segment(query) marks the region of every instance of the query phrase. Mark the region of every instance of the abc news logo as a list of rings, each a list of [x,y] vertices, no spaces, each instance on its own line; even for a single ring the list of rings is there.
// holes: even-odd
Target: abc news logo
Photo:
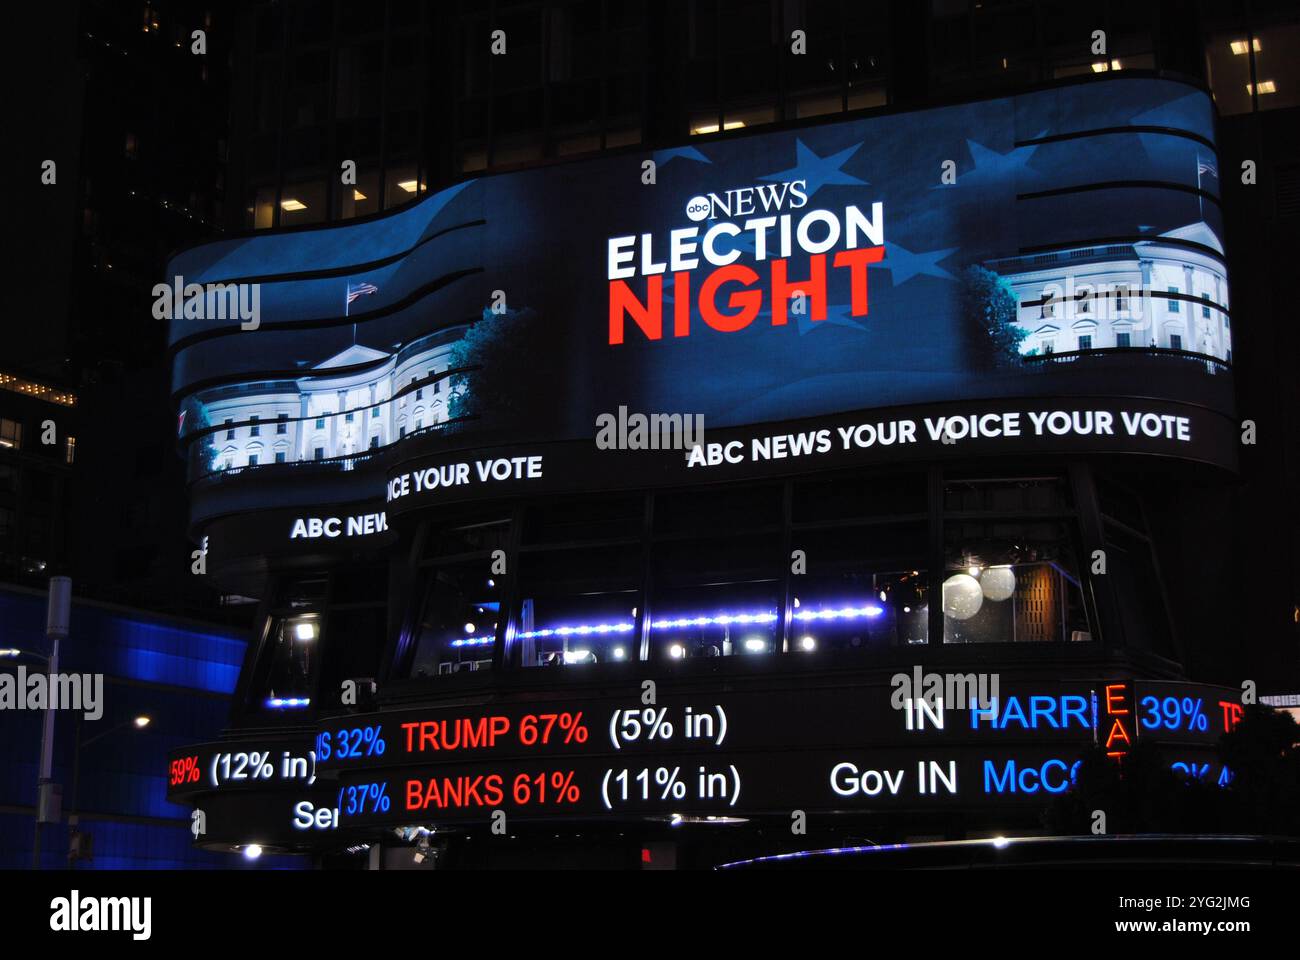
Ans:
[[[690,200],[687,204],[685,210],[688,217],[693,221],[697,222],[708,218],[712,212],[712,205],[708,197],[702,195],[698,195]]]
[[[692,222],[699,222],[708,219],[715,219],[720,215],[728,217],[748,216],[752,214],[802,208],[807,204],[806,180],[797,180],[728,189],[721,194],[715,193],[694,196],[686,202],[685,213]]]

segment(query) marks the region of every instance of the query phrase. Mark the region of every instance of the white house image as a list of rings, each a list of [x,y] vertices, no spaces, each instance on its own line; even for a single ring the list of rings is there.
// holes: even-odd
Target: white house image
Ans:
[[[390,444],[407,434],[447,420],[450,380],[437,375],[447,372],[451,347],[461,330],[432,334],[392,354],[355,344],[311,368],[313,375],[294,379],[228,386],[205,391],[201,398],[210,424],[218,429],[211,435],[212,460],[206,469],[219,471],[239,467],[344,457]],[[322,372],[339,368],[337,376]],[[364,370],[348,370],[363,364]]]
[[[1134,243],[1100,245],[989,261],[986,266],[1008,279],[1019,303],[1017,322],[1029,335],[1021,343],[1021,354],[1043,354],[1107,348],[1162,348],[1187,351],[1232,361],[1227,282],[1220,260],[1176,241],[1191,241],[1223,254],[1221,243],[1206,223],[1198,222]]]

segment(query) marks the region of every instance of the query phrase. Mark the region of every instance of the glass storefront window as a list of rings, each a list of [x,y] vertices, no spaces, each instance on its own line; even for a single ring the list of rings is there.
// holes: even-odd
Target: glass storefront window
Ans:
[[[1178,658],[1163,597],[1163,592],[1150,541],[1107,520],[1105,524],[1106,550],[1109,576],[1114,584],[1118,595],[1120,617],[1127,644],[1140,649],[1145,649],[1171,660]]]
[[[783,582],[780,535],[763,534],[704,540],[660,542],[654,546],[655,589],[650,630],[651,658],[662,661],[702,657],[769,654],[780,651]]]
[[[431,572],[422,615],[414,631],[414,653],[409,675],[414,678],[426,678],[460,672],[490,670],[500,611],[500,588],[496,579],[490,576],[490,565],[482,559],[460,563],[439,565]]]
[[[328,589],[328,576],[321,574],[305,576],[294,580],[287,584],[281,592],[280,607],[291,609],[295,611],[318,607],[325,601]]]
[[[638,544],[522,553],[519,560],[521,601],[514,640],[522,667],[551,666],[576,666],[633,660],[639,657],[636,627],[640,599],[641,551]]]
[[[793,519],[795,523],[827,523],[860,518],[892,517],[899,518],[909,515],[923,517],[928,513],[926,480],[923,474],[908,473],[874,477],[850,476],[796,483],[793,496]]]
[[[780,583],[774,580],[748,583],[711,584],[669,589],[662,592],[651,627],[652,658],[662,660],[678,660],[687,658],[770,654],[778,651],[780,638]]]
[[[889,645],[925,644],[928,640],[928,575],[924,561],[927,539],[927,523],[849,527],[792,534],[792,547],[803,551],[807,559],[807,574],[792,577],[789,650],[793,653],[874,648]]]
[[[509,534],[509,521],[496,510],[482,511],[469,511],[454,519],[432,526],[428,534],[425,555],[432,557],[482,552],[485,556],[489,551],[506,548]]]
[[[948,480],[944,487],[944,511],[949,512],[1034,513],[1065,511],[1070,509],[1071,503],[1068,487],[1063,477],[1032,477],[1028,478],[974,478]]]
[[[271,637],[273,648],[266,688],[266,705],[275,706],[288,701],[309,700],[312,692],[313,673],[317,662],[321,636],[321,624],[319,616],[314,614],[277,617],[272,624]]]
[[[484,508],[466,508],[424,533],[424,567],[437,570],[418,629],[415,676],[485,668],[462,665],[492,658],[466,651],[469,633],[491,646],[476,618],[484,617],[493,635],[506,625],[498,599],[512,598],[504,663],[516,668],[786,654],[799,660],[824,652],[875,651],[942,641],[948,643],[1066,642],[1091,640],[1069,482],[1061,476],[957,476],[942,484],[944,517],[930,515],[932,476],[914,469],[686,491],[540,499],[512,513],[516,521]],[[510,573],[493,578],[491,557],[504,550]],[[791,569],[792,551],[800,552],[802,569]]]
[[[627,590],[622,592],[574,595],[529,596],[522,601],[516,642],[520,645],[522,666],[577,666],[639,659],[639,648],[635,630],[637,591]]]
[[[527,512],[522,531],[522,541],[525,545],[546,544],[560,544],[582,540],[606,540],[640,536],[645,510],[644,498],[639,496],[563,500],[539,504]]]
[[[715,530],[739,530],[780,525],[782,515],[782,489],[778,486],[756,486],[752,487],[735,487],[662,494],[656,496],[654,523],[656,534],[700,534]]]
[[[950,521],[945,522],[945,570],[942,592],[945,643],[1065,642],[1090,640],[1075,552],[1066,525],[1057,521],[998,520]]]

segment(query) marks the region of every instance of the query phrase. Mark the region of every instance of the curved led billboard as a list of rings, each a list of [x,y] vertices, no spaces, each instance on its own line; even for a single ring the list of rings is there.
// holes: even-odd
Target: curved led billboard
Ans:
[[[289,462],[352,469],[418,435],[456,449],[592,439],[601,418],[633,412],[677,415],[710,431],[889,409],[896,443],[901,456],[911,429],[914,455],[941,453],[952,427],[1033,448],[1071,436],[1105,449],[1190,457],[1232,466],[1231,329],[1212,103],[1202,89],[1167,79],[1131,76],[1060,86],[1013,97],[794,127],[653,151],[634,151],[462,182],[390,215],[361,222],[213,242],[174,257],[158,309],[172,317],[173,387],[195,478]],[[860,427],[851,417],[824,423],[829,454],[852,450],[830,427]],[[1056,432],[1047,417],[1063,414],[1069,429]],[[812,453],[824,442],[810,427]]]

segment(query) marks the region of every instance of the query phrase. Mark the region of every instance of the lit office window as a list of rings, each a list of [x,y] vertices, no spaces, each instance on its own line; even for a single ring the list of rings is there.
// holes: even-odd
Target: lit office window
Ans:
[[[254,229],[267,229],[275,226],[275,199],[276,191],[274,186],[263,186],[255,189],[247,210],[248,218],[248,226]]]
[[[1262,26],[1256,29],[1253,51],[1257,84],[1256,108],[1262,111],[1300,105],[1300,26],[1289,24],[1273,26]]]
[[[1211,35],[1206,41],[1207,76],[1219,113],[1228,115],[1293,106],[1300,102],[1300,26],[1286,24],[1275,26],[1256,26],[1253,30],[1243,29]]]
[[[774,122],[777,118],[775,105],[761,105],[748,107],[727,109],[723,115],[723,129],[736,129],[753,127]]]
[[[385,171],[384,184],[384,192],[385,196],[384,207],[388,209],[408,202],[416,197],[418,193],[422,192],[425,186],[417,177],[417,168],[413,160],[392,165]]]
[[[76,438],[70,435],[66,440],[65,462],[68,464],[74,463],[75,459]]]
[[[0,446],[12,449],[20,449],[22,444],[22,423],[6,418],[0,418]]]
[[[343,184],[336,188],[336,206],[338,219],[348,219],[374,213],[379,210],[379,175],[376,169],[358,170],[355,184]]]
[[[323,179],[285,183],[280,202],[280,225],[285,226],[308,224],[322,222],[326,217],[326,187]]]

